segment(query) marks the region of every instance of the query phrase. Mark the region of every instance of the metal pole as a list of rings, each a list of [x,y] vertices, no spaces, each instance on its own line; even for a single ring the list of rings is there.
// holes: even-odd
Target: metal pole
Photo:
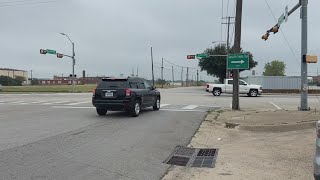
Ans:
[[[308,106],[308,92],[307,71],[308,73],[307,67],[307,63],[303,61],[303,55],[306,55],[308,50],[307,45],[308,45],[307,32],[307,12],[308,0],[301,0],[301,6],[302,4],[301,11],[301,28],[302,32],[301,37],[301,99],[300,110],[302,111],[306,111],[311,109]]]
[[[75,55],[74,44],[72,41],[72,48],[73,52],[72,59],[73,60],[72,65],[72,92],[74,93],[75,92],[74,87],[75,89],[75,80],[74,82],[75,78],[74,70],[75,68]]]
[[[153,88],[154,86],[154,71],[153,58],[153,51],[151,46],[151,54],[152,68],[152,76]]]
[[[189,67],[187,67],[186,81],[186,87],[188,87],[188,82],[189,76],[188,78],[189,74]]]
[[[162,83],[161,81],[162,89],[164,84],[163,73],[163,67],[164,69],[163,64],[163,59],[162,57],[162,61],[161,72],[161,77]]]
[[[199,86],[199,83],[198,85],[199,81],[199,73],[197,68],[197,84],[195,85]]]
[[[173,65],[172,67],[172,84],[174,88],[174,74]]]
[[[230,17],[231,19],[230,15],[228,18],[228,22],[227,35],[227,55],[229,52],[229,37],[230,23]],[[229,72],[227,68],[227,58],[226,61],[226,79],[230,78],[229,77]]]
[[[235,51],[236,53],[240,53],[241,41],[241,27],[242,11],[242,7],[243,1],[241,0],[237,0],[236,8],[236,12],[235,29],[235,39],[234,43]],[[235,70],[233,70],[233,90],[232,109],[234,110],[240,110],[239,101],[239,70],[237,69]]]
[[[181,87],[183,87],[183,68],[182,66],[181,75]]]
[[[30,85],[32,85],[33,77],[33,71],[31,69],[31,80]]]

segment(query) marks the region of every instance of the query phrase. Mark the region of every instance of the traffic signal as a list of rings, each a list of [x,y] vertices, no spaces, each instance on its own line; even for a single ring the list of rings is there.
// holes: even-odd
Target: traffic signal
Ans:
[[[195,59],[195,55],[187,55],[187,59]]]
[[[263,39],[266,41],[268,38],[270,34],[269,33],[268,31],[267,33],[262,36],[262,40]]]
[[[47,54],[47,51],[43,49],[40,49],[40,54]]]
[[[303,62],[308,63],[317,63],[317,56],[305,55],[303,55]]]
[[[57,58],[62,58],[63,56],[63,54],[57,53]]]
[[[275,34],[279,31],[279,27],[280,26],[276,25],[270,29],[270,32],[273,32]]]

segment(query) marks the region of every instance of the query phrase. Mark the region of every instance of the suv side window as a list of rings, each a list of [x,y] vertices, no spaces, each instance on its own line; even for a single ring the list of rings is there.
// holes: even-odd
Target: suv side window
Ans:
[[[146,89],[146,88],[143,81],[139,79],[138,81],[137,79],[138,84],[138,88],[141,89]]]
[[[133,89],[138,89],[137,81],[133,80],[129,80],[129,87]]]
[[[144,84],[146,89],[150,89],[152,87],[149,83],[149,81],[148,83],[145,79],[144,82]]]

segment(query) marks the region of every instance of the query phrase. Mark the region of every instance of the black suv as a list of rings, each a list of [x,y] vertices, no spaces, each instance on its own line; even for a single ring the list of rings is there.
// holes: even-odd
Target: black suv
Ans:
[[[136,117],[139,115],[141,108],[151,107],[155,110],[160,110],[160,92],[150,85],[145,79],[137,77],[130,77],[126,78],[103,78],[94,90],[92,99],[92,103],[96,108],[97,113],[101,116],[105,116],[108,110],[115,111],[124,111],[129,112],[132,116]]]

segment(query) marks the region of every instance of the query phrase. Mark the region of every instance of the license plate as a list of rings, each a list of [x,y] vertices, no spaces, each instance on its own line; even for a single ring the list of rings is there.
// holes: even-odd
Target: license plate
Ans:
[[[106,92],[105,95],[107,97],[113,97],[113,92]]]

